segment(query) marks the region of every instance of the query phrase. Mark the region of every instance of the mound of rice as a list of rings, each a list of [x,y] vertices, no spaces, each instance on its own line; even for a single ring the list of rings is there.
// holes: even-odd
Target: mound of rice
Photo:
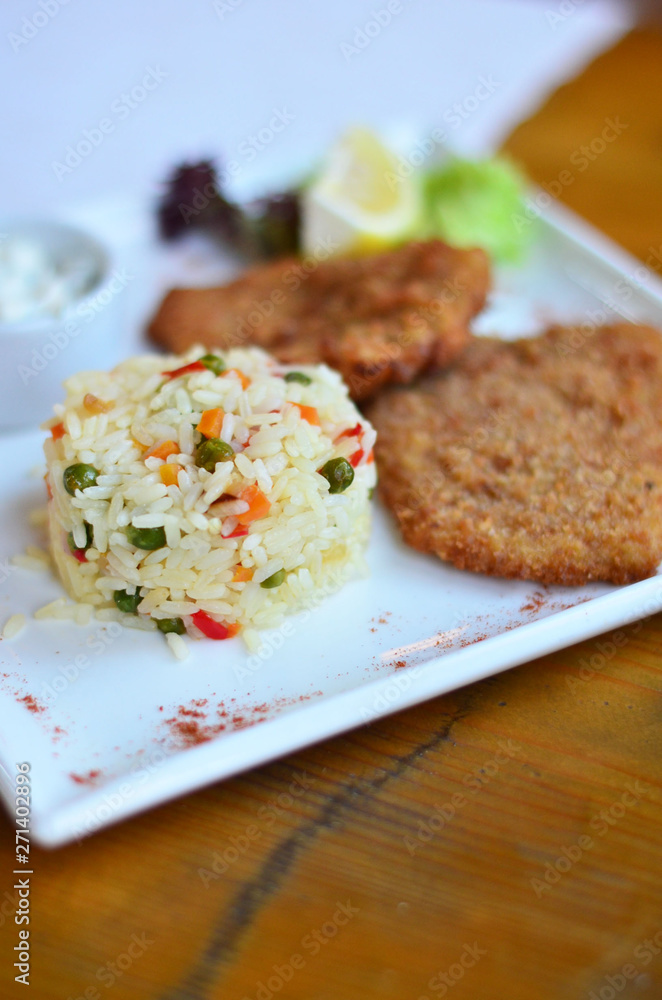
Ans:
[[[160,627],[177,655],[182,655],[181,634],[227,638],[241,630],[249,645],[255,645],[257,630],[278,625],[285,614],[309,605],[364,569],[363,553],[370,525],[370,495],[376,479],[372,450],[376,433],[355,408],[339,375],[323,365],[288,369],[258,349],[234,349],[211,357],[198,347],[182,356],[148,356],[131,359],[110,372],[83,372],[66,381],[66,402],[56,407],[45,446],[49,500],[49,534],[52,556],[68,594],[78,604],[91,605],[98,618],[146,628]],[[335,492],[321,471],[331,459],[345,459],[353,471]],[[209,437],[227,445],[220,461],[203,463],[200,446]],[[88,479],[72,487],[71,468],[88,466]],[[149,541],[149,547],[137,547],[136,539]]]

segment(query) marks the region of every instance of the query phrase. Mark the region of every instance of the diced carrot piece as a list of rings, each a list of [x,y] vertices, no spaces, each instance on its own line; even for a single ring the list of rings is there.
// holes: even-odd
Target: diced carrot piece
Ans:
[[[241,514],[236,515],[239,524],[246,525],[267,515],[271,506],[270,502],[262,491],[255,485],[250,485],[240,492],[240,499],[249,504],[249,510]]]
[[[371,449],[366,461],[366,464],[370,464],[374,462],[374,451]]]
[[[169,486],[178,485],[178,478],[179,466],[172,464],[164,464],[159,469],[161,479],[164,485]]]
[[[251,380],[242,372],[239,369],[231,368],[226,370],[222,375],[227,376],[233,373],[238,377],[241,383],[244,390],[251,384]]]
[[[359,448],[356,452],[353,453],[349,460],[352,467],[356,468],[363,457],[364,453],[363,449]]]
[[[65,429],[64,424],[60,422],[51,428],[51,433],[53,440],[57,440],[63,437],[65,433]]]
[[[231,582],[247,582],[251,580],[253,576],[254,570],[240,565],[236,569]]]
[[[171,440],[167,440],[153,446],[144,454],[143,458],[146,459],[150,457],[153,457],[165,460],[173,454],[178,454],[180,450],[179,445],[175,442]]]
[[[301,417],[310,424],[316,426],[320,426],[320,421],[317,409],[314,407],[295,403],[291,405],[296,407],[300,412]]]
[[[108,412],[114,408],[114,402],[110,401],[105,401],[90,393],[87,393],[84,398],[83,405],[86,410],[91,413],[96,414]]]
[[[204,411],[198,424],[196,429],[207,438],[219,438],[221,433],[225,413],[222,408],[215,408]]]

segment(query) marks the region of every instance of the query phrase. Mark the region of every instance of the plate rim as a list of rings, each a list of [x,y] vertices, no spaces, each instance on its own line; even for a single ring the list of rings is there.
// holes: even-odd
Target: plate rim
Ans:
[[[126,774],[109,779],[100,787],[81,790],[73,801],[41,810],[33,808],[31,824],[33,839],[43,847],[54,848],[82,838],[153,807],[300,750],[477,681],[625,625],[662,610],[662,574],[619,588],[580,604],[551,613],[535,621],[522,624],[461,649],[450,650],[414,666],[402,668],[385,677],[364,682],[349,690],[333,693],[297,705],[272,718],[194,747],[174,750],[133,796],[122,796],[120,789],[128,783]],[[620,279],[631,281],[634,271],[645,264],[568,207],[553,200],[540,213],[538,222],[610,269]],[[649,269],[646,285],[636,282],[638,294],[662,311],[662,280]],[[4,752],[0,748],[0,796],[11,816],[14,787]],[[92,830],[80,829],[86,815],[115,795],[121,804]],[[368,718],[364,713],[381,698],[384,703]],[[390,703],[385,693],[395,685],[400,690]],[[442,666],[453,665],[452,680]],[[256,730],[270,739],[254,739]]]

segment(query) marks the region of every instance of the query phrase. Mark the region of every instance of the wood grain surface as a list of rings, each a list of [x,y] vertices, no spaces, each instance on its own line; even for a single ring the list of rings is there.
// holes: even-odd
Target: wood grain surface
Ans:
[[[0,998],[29,995],[41,1000],[155,998],[162,1000],[348,1000],[450,997],[454,1000],[563,1000],[662,997],[662,728],[662,615],[523,666],[170,804],[63,850],[34,852],[31,995],[11,981],[14,943],[11,828],[4,816],[0,822]],[[537,180],[549,182],[569,168],[575,175],[561,197],[643,259],[662,242],[662,35],[652,29],[633,33],[554,97],[506,143]],[[601,134],[605,120],[620,115],[628,127],[581,172],[570,156]]]

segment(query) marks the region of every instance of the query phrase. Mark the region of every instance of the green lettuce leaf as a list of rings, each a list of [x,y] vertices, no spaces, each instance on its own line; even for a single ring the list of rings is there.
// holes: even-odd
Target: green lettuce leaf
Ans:
[[[423,180],[426,222],[424,235],[430,237],[437,236],[454,245],[463,247],[481,246],[496,260],[502,262],[518,262],[531,239],[533,226],[521,226],[527,180],[517,167],[504,157],[475,161],[454,157],[441,166],[425,173]]]

